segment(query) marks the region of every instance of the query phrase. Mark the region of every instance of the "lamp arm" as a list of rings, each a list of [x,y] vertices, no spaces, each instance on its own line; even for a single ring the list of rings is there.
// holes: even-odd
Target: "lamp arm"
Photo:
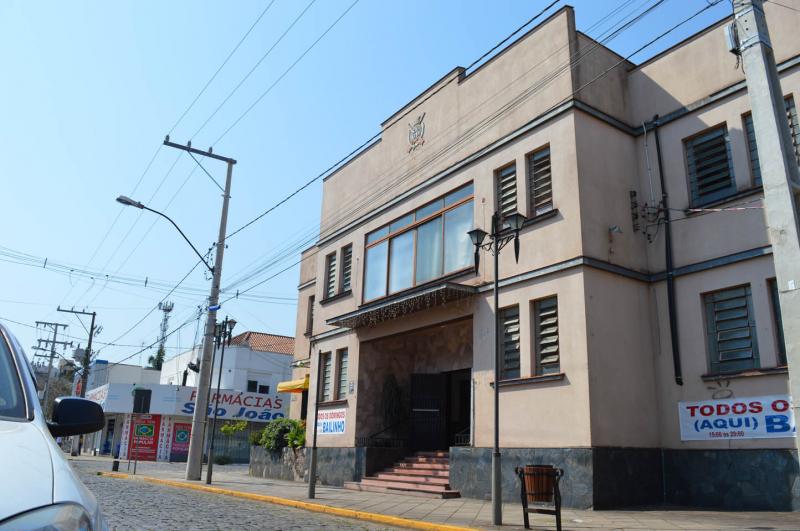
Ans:
[[[150,208],[142,204],[142,208],[149,211],[154,213],[168,220],[178,231],[183,238],[189,245],[207,268],[210,272],[214,273],[214,268],[209,265],[208,263],[195,247],[184,233],[180,228],[170,217],[163,213],[156,210]]]

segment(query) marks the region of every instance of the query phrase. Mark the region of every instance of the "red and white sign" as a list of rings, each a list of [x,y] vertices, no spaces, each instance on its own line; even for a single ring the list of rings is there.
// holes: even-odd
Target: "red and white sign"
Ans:
[[[132,419],[132,428],[130,432],[129,453],[130,457],[136,459],[146,461],[156,461],[158,446],[158,442],[161,420],[161,415],[135,414]]]
[[[191,423],[175,423],[174,425],[171,449],[171,453],[184,454],[188,454],[191,429]]]
[[[736,398],[693,402],[678,402],[681,440],[710,440],[760,438],[778,438],[795,437],[796,431],[795,419],[791,407],[791,398],[787,395],[772,395],[768,396]]]

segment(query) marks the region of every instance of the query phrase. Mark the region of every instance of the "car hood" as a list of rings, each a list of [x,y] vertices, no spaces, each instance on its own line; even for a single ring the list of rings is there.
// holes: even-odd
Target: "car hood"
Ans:
[[[0,521],[8,517],[26,510],[53,503],[53,466],[48,442],[35,422],[0,421],[0,485]]]

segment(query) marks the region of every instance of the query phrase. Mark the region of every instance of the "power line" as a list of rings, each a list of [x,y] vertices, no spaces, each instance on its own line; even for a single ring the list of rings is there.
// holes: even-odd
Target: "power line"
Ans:
[[[315,2],[317,0],[311,0],[307,5],[272,45],[229,93],[195,132],[192,136],[192,138],[196,137],[205,127],[218,112],[238,90],[260,65],[306,13]]]
[[[784,4],[776,1],[774,0],[765,0],[765,2],[770,2],[774,4],[785,8],[796,12],[800,12],[800,9],[790,6]]]
[[[665,31],[630,54],[625,58],[603,72],[571,93],[571,95],[554,105],[547,111],[544,114],[556,108],[563,103],[588,86],[606,75],[612,70],[672,32],[679,27],[698,16],[702,13],[718,4],[721,0],[711,3]],[[653,5],[631,22],[639,20],[646,14],[650,12],[656,7],[662,4],[664,0],[662,0]],[[252,286],[252,288],[260,285],[297,264],[298,262],[291,266]],[[241,294],[246,293],[249,288],[238,292]],[[621,30],[618,30],[616,34]]]
[[[172,134],[174,130],[181,122],[214,80],[223,68],[243,43],[255,27],[261,20],[276,0],[271,0],[261,13],[258,16],[249,28],[230,52],[214,73],[205,84],[189,105],[180,116],[170,129],[168,134]],[[163,145],[160,143],[159,148]]]
[[[408,178],[418,174],[423,168],[475,135],[490,124],[492,120],[514,108],[511,104],[521,102],[530,97],[552,80],[561,72],[583,60],[601,44],[596,43],[594,47],[585,52],[576,59],[571,60],[567,65],[558,68],[540,80],[518,98],[492,116],[479,123],[470,130],[464,133],[457,143],[448,145],[445,149],[438,152],[419,165],[408,170],[402,178],[391,177],[391,170],[383,175],[389,183],[384,189],[378,188],[371,194],[366,195],[360,205],[355,200],[350,202],[355,205],[349,212],[339,209],[337,218],[321,221],[319,231],[315,234],[322,235],[325,231],[325,225],[332,226],[359,210],[362,205],[367,206],[372,205],[372,200],[383,195],[393,188],[398,186]],[[603,39],[607,41],[613,38],[649,13],[665,1],[660,0],[632,19],[628,21]],[[631,3],[626,1],[592,26],[598,25]],[[528,70],[506,86],[500,92],[505,90],[537,66],[545,62],[548,57]],[[495,96],[493,95],[470,110],[468,114],[474,113],[481,107],[490,102]],[[446,129],[450,130],[467,117],[463,116]],[[316,237],[312,235],[307,241],[299,245],[304,246],[311,243]],[[247,278],[243,278],[233,283],[236,284],[244,282]],[[229,285],[225,288],[230,290],[233,285]],[[550,56],[557,54],[558,50]]]
[[[211,145],[215,145],[223,138],[260,102],[287,74],[315,47],[350,11],[360,0],[355,0],[304,52],[251,104]]]
[[[228,235],[227,239],[255,223],[308,187],[315,182],[323,178],[331,172],[350,159],[355,154],[381,136],[382,132],[379,131],[350,152],[346,155],[314,177],[274,205]],[[467,70],[492,53],[527,26],[536,20],[560,0],[555,0],[539,12],[480,57],[471,63]],[[416,103],[413,108],[409,109],[405,114],[407,114],[417,108],[434,94],[430,94],[422,101]],[[445,84],[436,91],[440,90]]]

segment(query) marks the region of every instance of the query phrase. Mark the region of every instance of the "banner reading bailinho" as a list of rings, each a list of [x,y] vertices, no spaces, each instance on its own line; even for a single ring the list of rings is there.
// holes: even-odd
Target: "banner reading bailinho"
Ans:
[[[323,435],[344,434],[346,427],[346,415],[347,409],[342,408],[340,409],[320,410],[317,415],[317,431],[319,435]]]
[[[791,399],[787,394],[766,396],[724,399],[693,402],[679,402],[678,406],[682,441],[705,440],[794,437],[796,433],[795,419],[791,407]]]

